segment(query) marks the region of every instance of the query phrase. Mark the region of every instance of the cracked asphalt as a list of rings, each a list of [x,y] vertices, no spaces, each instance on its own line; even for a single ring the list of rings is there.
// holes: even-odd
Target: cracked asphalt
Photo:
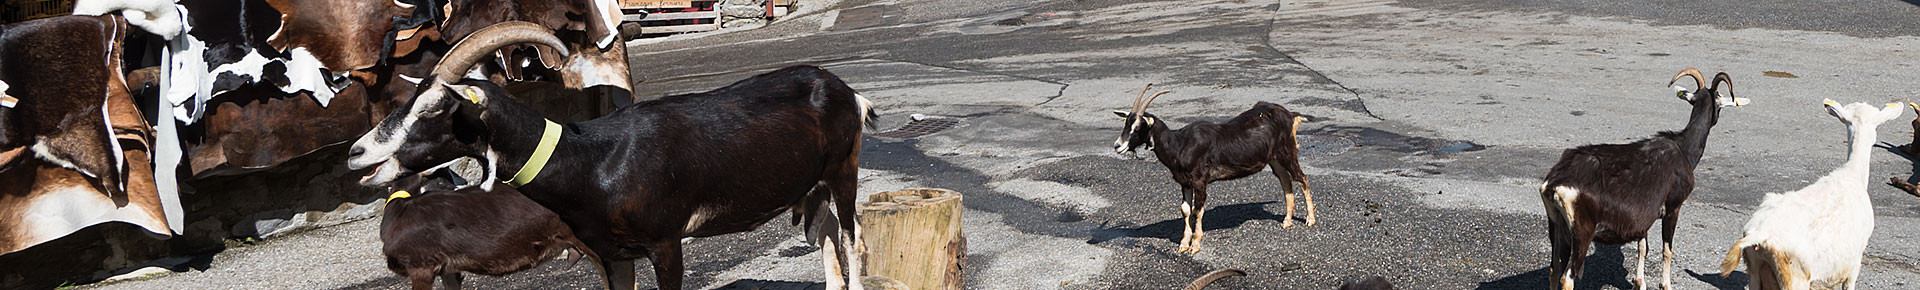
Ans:
[[[1221,289],[1327,289],[1361,276],[1380,275],[1403,289],[1539,289],[1547,284],[1547,241],[1536,184],[1563,149],[1588,144],[1629,142],[1684,125],[1687,109],[1662,82],[1685,66],[1730,73],[1752,106],[1725,109],[1697,173],[1698,186],[1680,218],[1672,282],[1680,289],[1741,289],[1748,279],[1743,271],[1722,276],[1717,263],[1765,192],[1797,190],[1843,160],[1845,129],[1819,109],[1820,99],[1871,103],[1911,99],[1920,89],[1911,84],[1920,29],[1911,19],[1920,9],[1910,2],[1875,0],[1828,3],[1728,1],[1624,3],[1617,1],[1393,1],[843,0],[805,3],[804,11],[763,28],[633,41],[629,47],[637,96],[654,96],[707,90],[750,75],[794,64],[817,64],[833,71],[876,102],[882,130],[897,128],[915,114],[961,120],[956,128],[912,139],[868,138],[862,151],[862,194],[913,187],[945,187],[965,194],[969,289],[1169,289],[1220,267],[1244,269],[1250,276],[1220,280]],[[1116,156],[1110,146],[1121,125],[1108,111],[1126,108],[1143,84],[1173,91],[1148,108],[1177,126],[1200,121],[1222,121],[1264,100],[1310,116],[1300,133],[1312,141],[1303,160],[1315,193],[1318,225],[1281,228],[1285,213],[1279,181],[1265,174],[1213,183],[1205,220],[1206,240],[1199,254],[1178,254],[1178,188],[1156,161]],[[91,285],[84,288],[206,288],[397,289],[406,286],[380,263],[375,221],[363,221],[228,250],[214,257],[211,269]],[[817,250],[804,244],[798,228],[772,222],[757,231],[689,241],[686,286],[698,288],[817,287],[821,278]],[[1871,184],[1878,227],[1868,250],[1861,287],[1898,290],[1920,282],[1919,200],[1886,185]],[[467,285],[484,288],[599,288],[592,267],[560,261],[510,276],[468,278]],[[1634,289],[1628,246],[1596,246],[1577,289]],[[1920,166],[1888,149],[1874,153],[1871,182],[1913,175]],[[1879,128],[1888,145],[1906,144],[1913,130],[1898,119]],[[641,267],[642,284],[651,285],[652,270]],[[1660,280],[1656,260],[1649,279]]]

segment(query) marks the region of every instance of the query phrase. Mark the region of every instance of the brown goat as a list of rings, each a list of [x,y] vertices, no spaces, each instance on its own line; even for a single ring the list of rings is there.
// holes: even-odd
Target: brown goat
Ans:
[[[1916,118],[1911,125],[1915,130],[1914,138],[1914,142],[1899,148],[1901,152],[1906,154],[1911,159],[1916,158],[1920,158],[1920,118]],[[1911,195],[1920,196],[1920,187],[1901,177],[1890,177],[1889,184]],[[1914,110],[1920,116],[1920,105],[1910,102],[1907,105]]]
[[[443,170],[431,175],[415,176],[396,182],[396,192],[390,198],[381,221],[382,250],[390,270],[408,278],[415,290],[431,290],[434,277],[439,276],[447,289],[461,289],[461,272],[500,276],[532,268],[569,250],[585,256],[598,263],[600,259],[586,248],[558,216],[510,187],[499,186],[487,191],[477,186],[454,189],[457,178]]]
[[[1145,112],[1145,107],[1166,91],[1160,91],[1147,98],[1144,93],[1151,88],[1151,83],[1140,92],[1144,98],[1137,99],[1131,111],[1113,111],[1126,121],[1122,133],[1115,142],[1115,153],[1130,154],[1141,145],[1147,146],[1162,164],[1170,170],[1175,180],[1183,189],[1182,207],[1184,226],[1180,252],[1198,252],[1200,240],[1204,237],[1202,223],[1207,195],[1206,187],[1213,181],[1239,179],[1271,167],[1275,176],[1285,182],[1286,215],[1282,227],[1291,227],[1294,208],[1294,183],[1298,183],[1305,196],[1307,211],[1306,223],[1310,226],[1316,222],[1310,188],[1298,160],[1297,127],[1305,118],[1277,104],[1261,101],[1250,109],[1223,123],[1196,122],[1178,130],[1172,130],[1156,116]]]
[[[1644,242],[1655,219],[1662,221],[1664,251],[1663,288],[1670,288],[1672,242],[1680,207],[1694,188],[1694,170],[1703,154],[1711,127],[1716,124],[1722,107],[1743,105],[1747,100],[1733,96],[1731,80],[1727,74],[1719,72],[1713,79],[1710,87],[1697,69],[1687,68],[1672,78],[1669,87],[1683,77],[1695,78],[1697,91],[1676,87],[1679,98],[1690,103],[1691,111],[1689,121],[1681,132],[1661,132],[1654,137],[1627,144],[1588,145],[1566,150],[1544,179],[1539,192],[1547,212],[1551,247],[1550,287],[1557,290],[1573,289],[1575,280],[1580,276],[1590,244],[1595,242],[1616,245],[1641,241],[1635,283],[1645,290],[1644,268],[1648,247]],[[1719,95],[1721,82],[1727,84],[1725,98]]]

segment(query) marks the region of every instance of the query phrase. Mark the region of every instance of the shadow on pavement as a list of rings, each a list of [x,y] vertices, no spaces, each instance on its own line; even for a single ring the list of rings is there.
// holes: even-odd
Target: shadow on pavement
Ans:
[[[1720,273],[1704,274],[1697,273],[1689,269],[1684,272],[1696,279],[1707,283],[1713,286],[1717,289],[1726,290],[1732,290],[1745,289],[1749,282],[1749,278],[1746,272],[1740,271],[1735,271],[1724,277]]]
[[[1264,220],[1281,221],[1286,217],[1271,213],[1264,208],[1265,205],[1277,203],[1273,201],[1219,206],[1206,211],[1202,222],[1203,230],[1214,230],[1238,227],[1251,220]],[[1156,237],[1169,239],[1170,243],[1176,244],[1180,242],[1180,231],[1183,230],[1182,219],[1176,218],[1134,228],[1105,227],[1094,230],[1088,244],[1098,244],[1123,237]],[[1304,225],[1304,216],[1295,216],[1296,225]]]
[[[753,289],[757,290],[761,289],[768,290],[822,290],[826,288],[824,283],[814,282],[774,281],[761,280],[746,279],[735,281],[717,288],[715,290],[742,290]]]
[[[1575,289],[1602,289],[1602,286],[1611,286],[1615,289],[1636,289],[1628,269],[1624,266],[1624,256],[1620,245],[1593,244],[1593,254],[1587,257],[1583,273],[1576,283]],[[1489,282],[1480,283],[1475,289],[1545,289],[1549,287],[1549,267],[1543,267],[1538,269]],[[1659,278],[1658,257],[1650,257],[1649,265],[1651,269],[1648,274],[1649,280],[1657,282]]]

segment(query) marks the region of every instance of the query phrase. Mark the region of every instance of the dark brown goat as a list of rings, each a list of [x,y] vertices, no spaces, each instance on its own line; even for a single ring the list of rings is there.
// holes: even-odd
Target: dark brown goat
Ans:
[[[478,60],[505,46],[532,42],[565,50],[558,39],[539,25],[512,21],[482,29],[455,46],[421,85],[417,97],[393,112],[349,149],[348,166],[355,169],[375,168],[363,184],[383,184],[402,174],[465,156],[481,158],[488,166],[486,187],[507,180],[526,196],[559,214],[593,253],[600,254],[609,289],[635,288],[633,259],[650,258],[661,289],[683,288],[682,239],[750,231],[789,211],[806,227],[810,240],[821,244],[828,288],[858,287],[862,263],[855,207],[862,128],[871,121],[870,103],[838,77],[816,66],[795,66],[757,75],[708,92],[670,96],[635,104],[598,119],[566,124],[555,123],[510,96],[501,86],[486,81],[461,78]]]
[[[569,250],[598,262],[598,256],[585,251],[585,247],[558,216],[510,187],[494,187],[491,191],[474,186],[454,190],[455,178],[445,170],[431,175],[411,177],[397,181],[381,220],[380,233],[388,268],[397,274],[406,276],[415,290],[430,290],[435,276],[440,277],[447,289],[460,289],[462,272],[499,276],[532,268]]]
[[[1196,122],[1178,130],[1172,130],[1156,116],[1145,112],[1146,106],[1159,96],[1169,92],[1160,91],[1147,98],[1144,93],[1151,88],[1150,84],[1141,91],[1143,98],[1137,98],[1131,111],[1115,111],[1125,122],[1122,133],[1114,144],[1116,153],[1132,155],[1137,147],[1145,145],[1171,173],[1174,179],[1183,189],[1182,207],[1184,226],[1180,252],[1198,252],[1200,240],[1204,237],[1202,223],[1207,195],[1206,187],[1213,181],[1243,178],[1270,167],[1275,176],[1285,182],[1286,216],[1281,226],[1292,226],[1294,207],[1294,183],[1298,183],[1305,196],[1307,214],[1306,222],[1310,227],[1316,221],[1310,188],[1298,160],[1297,127],[1305,118],[1284,108],[1280,105],[1262,101],[1255,104],[1253,108],[1223,123]]]
[[[1552,252],[1550,284],[1552,289],[1572,289],[1581,272],[1590,243],[1596,242],[1617,245],[1641,240],[1635,283],[1645,289],[1643,270],[1648,248],[1643,242],[1655,219],[1663,221],[1663,288],[1670,288],[1672,241],[1680,207],[1694,188],[1693,172],[1704,152],[1709,131],[1717,121],[1722,107],[1743,105],[1745,100],[1733,96],[1731,78],[1725,73],[1716,74],[1710,87],[1697,69],[1687,68],[1672,78],[1669,87],[1683,77],[1693,77],[1699,90],[1693,92],[1677,87],[1678,97],[1689,102],[1692,108],[1687,126],[1680,132],[1661,132],[1655,137],[1627,144],[1588,145],[1566,150],[1544,179],[1540,192],[1547,211]],[[1718,94],[1721,82],[1727,84],[1725,98]]]
[[[1909,159],[1920,158],[1920,118],[1917,118],[1911,122],[1915,132],[1912,143],[1899,147],[1900,151],[1908,156]],[[1889,184],[1911,195],[1920,196],[1920,187],[1901,177],[1890,177]],[[1908,106],[1915,111],[1917,115],[1920,115],[1920,106],[1909,101]]]

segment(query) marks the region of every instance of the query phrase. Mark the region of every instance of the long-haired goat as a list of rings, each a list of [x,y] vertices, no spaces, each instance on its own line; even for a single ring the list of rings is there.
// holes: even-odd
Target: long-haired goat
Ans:
[[[1199,244],[1204,235],[1201,222],[1207,197],[1206,187],[1213,181],[1243,178],[1270,167],[1274,175],[1283,181],[1287,209],[1283,227],[1291,227],[1294,208],[1294,183],[1298,183],[1305,196],[1307,214],[1306,223],[1310,226],[1315,223],[1314,207],[1309,186],[1298,160],[1297,127],[1305,118],[1284,108],[1280,105],[1262,101],[1257,103],[1249,110],[1223,123],[1196,122],[1178,130],[1172,130],[1156,116],[1145,112],[1146,105],[1169,91],[1161,91],[1149,96],[1144,95],[1152,86],[1148,83],[1129,111],[1113,111],[1126,121],[1122,131],[1114,144],[1116,153],[1132,155],[1138,146],[1147,146],[1162,164],[1169,169],[1175,180],[1183,189],[1182,213],[1184,229],[1179,252],[1199,252]]]
[[[1540,194],[1547,211],[1552,254],[1550,283],[1552,290],[1572,289],[1581,272],[1590,243],[1597,242],[1615,245],[1641,241],[1635,280],[1640,289],[1645,289],[1644,266],[1648,248],[1643,242],[1655,219],[1663,221],[1663,288],[1670,288],[1670,274],[1672,259],[1672,241],[1680,207],[1694,188],[1693,172],[1704,152],[1709,131],[1717,121],[1722,107],[1744,105],[1748,100],[1733,96],[1731,78],[1725,73],[1716,74],[1710,87],[1697,69],[1687,68],[1672,78],[1669,87],[1683,77],[1693,77],[1699,90],[1691,92],[1676,85],[1677,96],[1691,104],[1692,110],[1686,127],[1680,132],[1661,132],[1655,137],[1627,144],[1588,145],[1566,150],[1544,179]],[[1727,84],[1725,98],[1718,94],[1721,83]]]
[[[1867,189],[1870,159],[1877,136],[1876,127],[1882,123],[1901,116],[1903,110],[1896,104],[1888,104],[1882,109],[1859,102],[1841,107],[1830,99],[1823,102],[1827,111],[1848,126],[1849,140],[1847,160],[1837,169],[1800,190],[1784,193],[1768,193],[1745,227],[1745,235],[1729,249],[1721,266],[1723,276],[1736,269],[1744,255],[1747,261],[1750,289],[1809,289],[1812,281],[1844,282],[1844,289],[1855,289],[1863,254],[1874,227],[1874,212]]]
[[[634,258],[650,258],[662,290],[683,288],[682,239],[749,231],[792,209],[795,224],[804,222],[810,241],[821,242],[828,288],[860,288],[861,248],[855,210],[858,162],[863,126],[871,123],[870,103],[834,74],[813,66],[795,66],[757,75],[709,92],[668,96],[622,108],[601,118],[561,126],[511,97],[498,84],[460,78],[482,57],[509,45],[528,43],[565,49],[551,33],[532,23],[508,22],[477,31],[450,50],[414,99],[391,114],[351,146],[347,165],[354,169],[376,167],[362,184],[384,184],[403,172],[415,171],[465,156],[478,156],[489,170],[481,187],[507,180],[528,197],[558,214],[590,249],[602,258],[601,266],[610,289],[634,288]]]

